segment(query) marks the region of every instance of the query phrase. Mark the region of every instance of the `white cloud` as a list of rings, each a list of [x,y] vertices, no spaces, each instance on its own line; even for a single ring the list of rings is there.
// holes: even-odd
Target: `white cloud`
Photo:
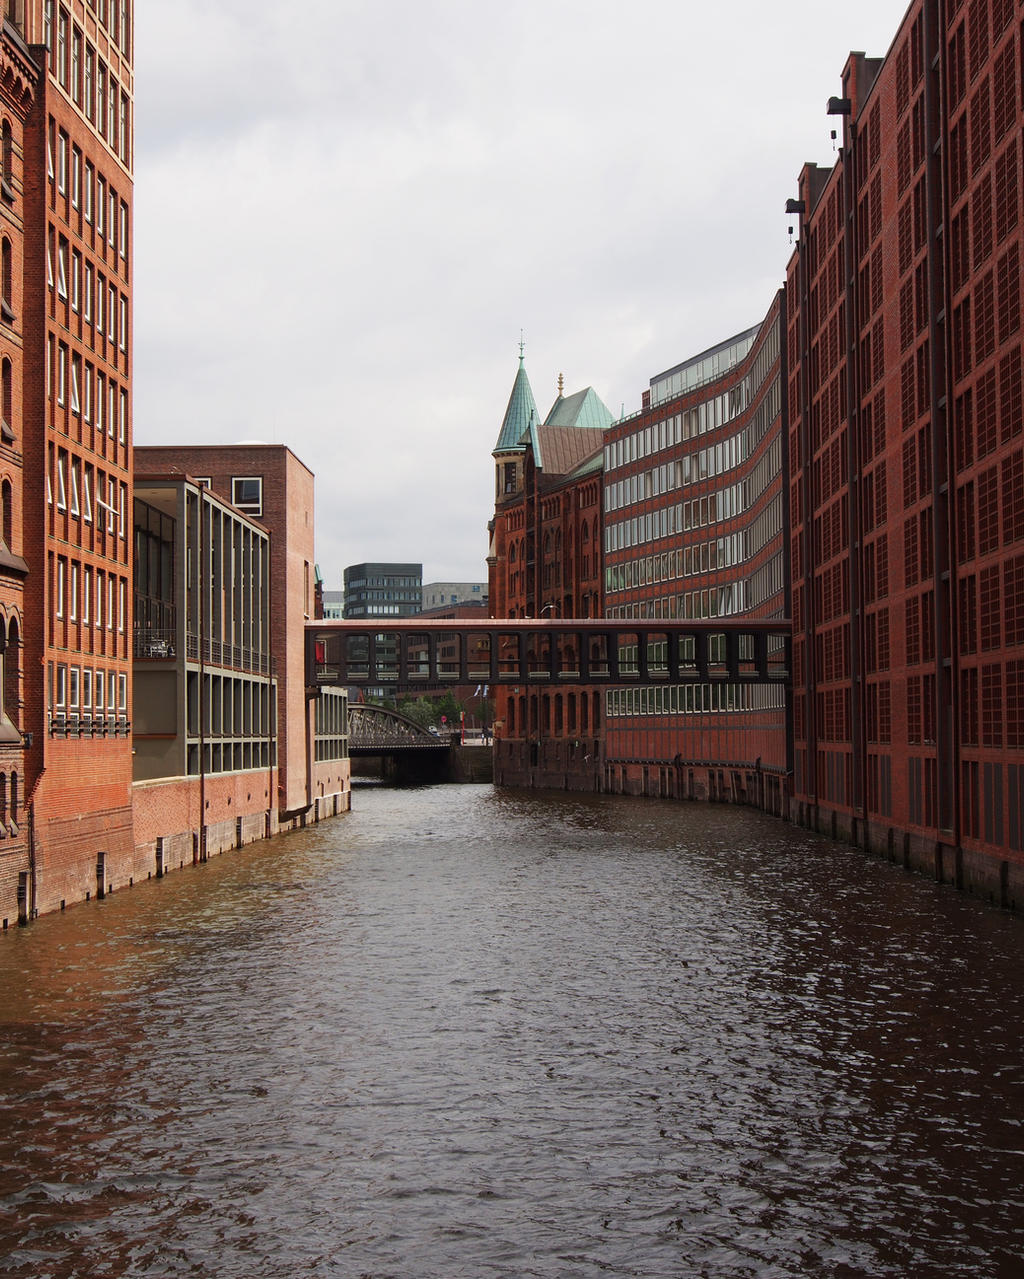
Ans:
[[[137,142],[135,320],[136,439],[145,444],[173,438],[205,443],[257,437],[287,443],[317,473],[318,557],[329,587],[338,587],[345,564],[374,559],[423,560],[427,579],[482,579],[492,492],[491,453],[514,375],[520,327],[537,402],[546,411],[562,370],[570,390],[592,383],[614,412],[634,410],[651,375],[761,319],[784,276],[789,251],[783,207],[804,159],[832,162],[824,100],[836,91],[849,46],[885,53],[902,14],[880,0],[822,18],[820,4],[796,0],[784,11],[747,0],[722,9],[685,3],[527,0],[512,8],[484,0],[309,0],[300,7],[247,0],[153,0],[138,9],[136,40]]]

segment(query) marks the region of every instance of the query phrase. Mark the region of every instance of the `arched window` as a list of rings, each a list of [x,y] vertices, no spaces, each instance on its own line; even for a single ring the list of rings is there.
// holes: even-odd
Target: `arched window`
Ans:
[[[10,818],[12,823],[17,823],[19,819],[19,782],[17,773],[12,773],[10,787]]]
[[[506,731],[507,736],[514,734],[515,728],[516,711],[514,698],[510,697],[508,704]]]
[[[0,663],[2,663],[3,707],[5,716],[15,728],[20,727],[20,637],[17,619],[11,619],[6,644],[6,650],[0,654]]]
[[[3,420],[0,424],[0,431],[5,442],[13,442],[15,435],[13,428],[13,366],[10,358],[4,357],[0,363],[0,416]]]
[[[11,242],[8,238],[4,237],[0,246],[0,313],[5,321],[12,322],[15,316],[12,297],[13,277],[13,252]]]
[[[13,488],[11,482],[5,479],[0,487],[0,517],[2,517],[2,540],[9,550],[14,550],[13,541]]]
[[[0,127],[0,186],[4,198],[11,202],[14,198],[13,173],[13,135],[11,126],[9,121],[5,119]]]

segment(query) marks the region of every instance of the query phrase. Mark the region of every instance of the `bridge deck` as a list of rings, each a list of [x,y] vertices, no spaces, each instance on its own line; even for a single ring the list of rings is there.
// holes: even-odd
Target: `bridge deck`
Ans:
[[[711,682],[790,684],[792,623],[787,619],[732,618],[701,621],[578,619],[411,619],[319,620],[306,624],[307,687],[312,695],[317,687],[330,685],[411,687],[444,684],[543,685]]]

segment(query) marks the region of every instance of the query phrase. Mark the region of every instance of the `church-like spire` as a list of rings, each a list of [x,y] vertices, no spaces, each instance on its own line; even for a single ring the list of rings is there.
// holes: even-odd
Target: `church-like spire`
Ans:
[[[521,449],[523,439],[530,427],[531,420],[535,423],[540,420],[533,394],[525,368],[524,353],[524,341],[520,338],[519,365],[497,441],[492,453],[500,453]]]

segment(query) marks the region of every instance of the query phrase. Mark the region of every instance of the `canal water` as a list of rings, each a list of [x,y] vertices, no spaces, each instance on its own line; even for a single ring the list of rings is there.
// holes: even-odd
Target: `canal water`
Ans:
[[[0,1274],[38,1279],[104,1276],[419,1279],[605,1276],[999,1278],[1024,1274],[1024,1056],[1022,1050],[1024,923],[851,850],[741,809],[443,786],[436,789],[357,791],[352,815],[114,895],[0,937]]]

